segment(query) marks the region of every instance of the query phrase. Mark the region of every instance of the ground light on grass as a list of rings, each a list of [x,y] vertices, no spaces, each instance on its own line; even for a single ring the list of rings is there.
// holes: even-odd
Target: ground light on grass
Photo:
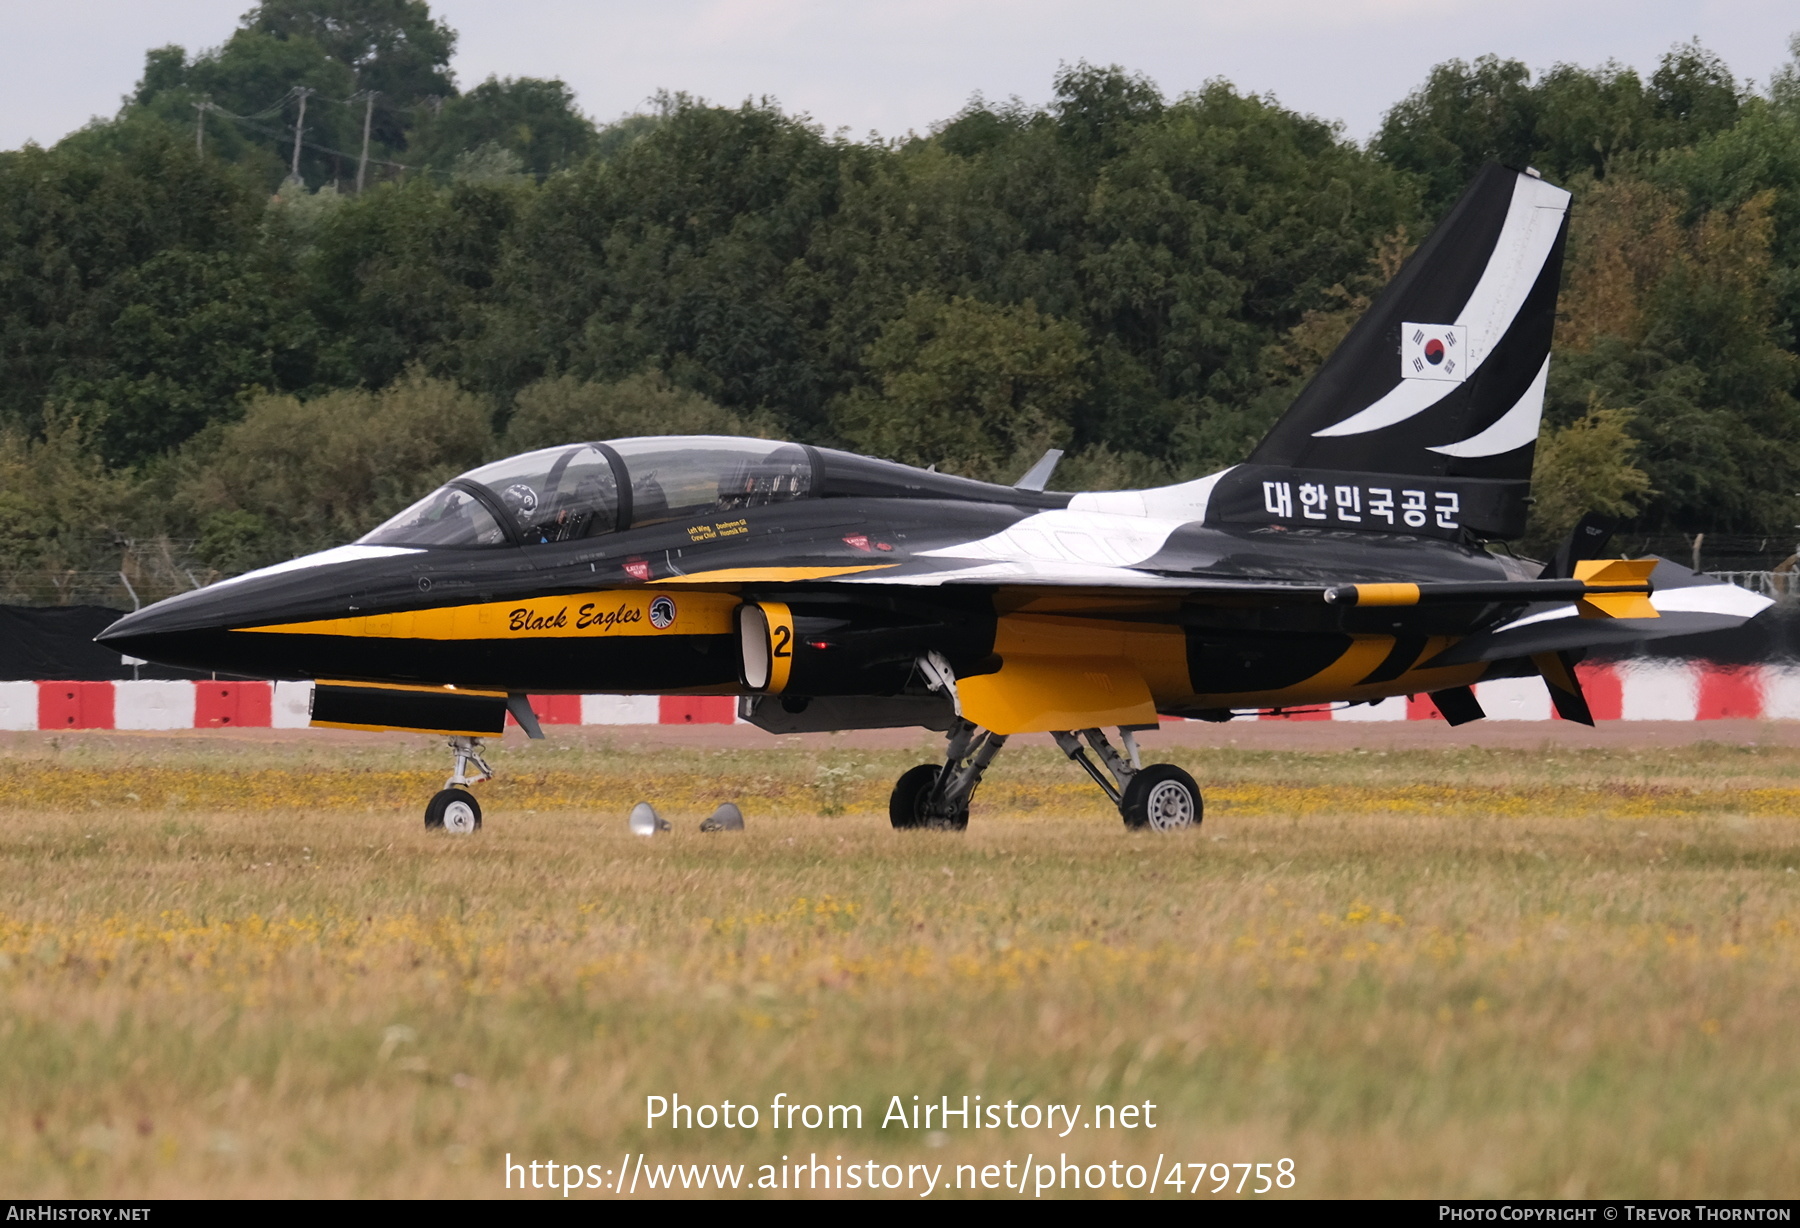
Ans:
[[[642,763],[583,746],[519,757],[488,798],[489,828],[473,839],[432,836],[418,826],[419,774],[390,754],[73,743],[0,758],[0,1180],[18,1196],[502,1195],[504,1157],[617,1167],[620,1156],[754,1167],[790,1155],[959,1166],[1065,1154],[1082,1163],[1294,1162],[1295,1195],[1792,1196],[1800,1179],[1800,1102],[1792,1024],[1800,1004],[1800,752],[1698,747],[1676,752],[1217,753],[1182,760],[1212,782],[1206,828],[1186,836],[1127,835],[1045,751],[1003,760],[967,834],[890,832],[875,812],[908,752],[680,752]],[[917,1130],[878,1126],[892,1096],[1157,1108],[1152,1129]],[[754,1129],[645,1128],[648,1096],[764,1106]],[[791,1103],[862,1106],[865,1125],[771,1126],[777,1095]],[[630,836],[622,816],[638,795],[654,795],[677,830],[650,841]],[[746,805],[748,832],[701,836],[697,820],[727,796]]]

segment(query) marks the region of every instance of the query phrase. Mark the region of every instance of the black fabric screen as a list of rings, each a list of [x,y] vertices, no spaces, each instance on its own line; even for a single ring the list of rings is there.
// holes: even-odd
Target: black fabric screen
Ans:
[[[101,606],[74,605],[51,607],[0,606],[0,680],[54,680],[91,681],[144,679],[189,679],[210,677],[204,673],[149,664],[136,667],[125,663],[120,654],[93,641],[95,636],[125,613]]]

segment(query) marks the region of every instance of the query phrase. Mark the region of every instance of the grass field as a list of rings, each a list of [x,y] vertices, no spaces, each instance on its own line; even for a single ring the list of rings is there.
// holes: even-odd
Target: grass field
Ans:
[[[1650,750],[1176,751],[1208,789],[1208,822],[1197,835],[1128,835],[1081,775],[1050,748],[1011,748],[992,772],[967,834],[892,833],[880,813],[892,778],[923,755],[896,750],[660,751],[622,758],[588,735],[505,752],[502,779],[481,787],[489,827],[472,839],[426,834],[417,813],[443,775],[437,756],[385,742],[29,736],[0,753],[0,1189],[13,1196],[504,1195],[503,1157],[617,1168],[623,1156],[755,1166],[789,1156],[955,1165],[1054,1160],[1156,1164],[1294,1160],[1295,1195],[1793,1196],[1800,1191],[1800,748],[1707,745]],[[883,1130],[890,1096],[1155,1106],[1155,1129]],[[687,1102],[762,1105],[757,1129],[645,1129],[645,1097],[677,1093]],[[768,1106],[780,1092],[791,1102],[862,1105],[864,1128],[771,1129]],[[650,841],[629,835],[623,815],[641,797],[657,802],[676,830]],[[746,833],[700,835],[698,819],[729,798],[748,814]]]

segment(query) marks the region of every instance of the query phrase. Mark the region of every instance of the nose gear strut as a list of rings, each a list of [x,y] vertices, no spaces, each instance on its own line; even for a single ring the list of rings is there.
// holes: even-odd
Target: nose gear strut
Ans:
[[[446,788],[476,784],[492,779],[495,774],[494,769],[486,762],[481,753],[484,744],[481,738],[451,737],[447,743],[454,756],[454,767],[452,776],[446,781]],[[467,774],[468,766],[473,764],[479,774],[472,777]]]

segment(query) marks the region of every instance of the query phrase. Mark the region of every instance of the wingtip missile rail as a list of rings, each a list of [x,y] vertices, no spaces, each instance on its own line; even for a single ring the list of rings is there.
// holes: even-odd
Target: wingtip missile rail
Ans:
[[[1648,598],[1654,589],[1649,579],[1655,560],[1591,560],[1578,563],[1576,578],[1547,580],[1352,584],[1329,587],[1323,593],[1326,603],[1347,606],[1406,606],[1453,603],[1575,601],[1583,617],[1652,618],[1659,614]]]

